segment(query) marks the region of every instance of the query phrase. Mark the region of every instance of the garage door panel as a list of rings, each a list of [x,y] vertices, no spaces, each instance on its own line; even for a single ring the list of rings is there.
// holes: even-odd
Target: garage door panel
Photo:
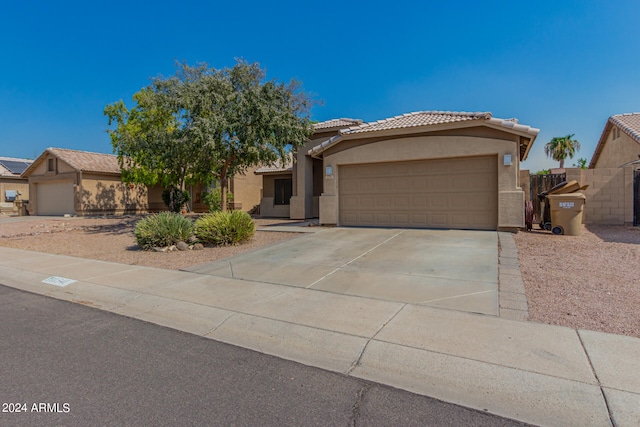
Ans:
[[[339,205],[341,225],[358,225],[451,228],[482,229],[495,229],[497,225],[497,161],[496,157],[487,157],[415,161],[341,166],[339,176]]]
[[[74,190],[72,181],[63,181],[61,182],[49,182],[36,184],[37,215],[56,215],[75,214],[74,203]]]

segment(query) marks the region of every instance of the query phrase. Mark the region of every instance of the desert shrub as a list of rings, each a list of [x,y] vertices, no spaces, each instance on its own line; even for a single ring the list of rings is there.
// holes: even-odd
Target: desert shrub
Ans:
[[[239,211],[219,211],[204,215],[195,222],[194,227],[194,233],[200,241],[217,245],[232,245],[244,242],[250,239],[255,234],[255,225],[253,220],[247,212]]]
[[[168,208],[170,212],[180,213],[182,206],[190,200],[190,196],[188,191],[184,191],[176,187],[172,187],[168,188],[163,191],[162,196],[163,201]]]
[[[191,235],[193,229],[193,225],[192,221],[179,214],[171,212],[162,212],[147,217],[137,222],[134,232],[137,243],[142,249],[150,249],[154,247],[163,247],[172,245],[180,241],[187,241]]]
[[[209,206],[209,212],[214,212],[221,211],[221,202],[222,204],[221,189],[219,188],[215,188],[211,190],[203,193],[202,198],[203,202]],[[227,206],[229,206],[233,200],[233,193],[227,191]]]

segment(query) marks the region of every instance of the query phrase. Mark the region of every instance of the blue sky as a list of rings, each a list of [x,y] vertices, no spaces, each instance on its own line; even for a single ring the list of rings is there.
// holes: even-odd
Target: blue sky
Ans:
[[[103,108],[121,98],[131,107],[131,95],[149,83],[149,77],[174,74],[176,61],[205,62],[216,68],[232,66],[237,57],[259,62],[267,71],[268,78],[301,80],[305,89],[324,103],[312,110],[315,121],[348,116],[370,121],[422,110],[489,111],[497,118],[518,118],[521,123],[542,129],[524,167],[533,171],[558,165],[544,156],[543,145],[553,137],[573,133],[583,146],[577,156],[590,159],[609,115],[640,111],[640,38],[636,27],[640,19],[640,3],[636,0],[586,1],[410,1],[406,2],[344,1],[301,2],[297,1],[256,2],[202,1],[37,1],[23,0],[0,3],[0,156],[35,158],[48,146],[110,153],[111,149]]]

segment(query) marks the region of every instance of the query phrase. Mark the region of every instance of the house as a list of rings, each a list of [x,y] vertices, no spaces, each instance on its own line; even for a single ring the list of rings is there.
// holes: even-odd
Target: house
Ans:
[[[148,191],[145,185],[129,185],[122,182],[120,169],[117,159],[114,155],[57,148],[47,148],[24,172],[22,176],[28,179],[30,196],[28,210],[31,215],[97,215],[147,212],[148,208]]]
[[[0,211],[4,213],[17,213],[15,201],[20,200],[25,201],[29,199],[29,188],[27,179],[21,177],[22,172],[32,163],[32,160],[18,158],[4,157],[0,157]]]
[[[625,167],[626,164],[640,160],[640,113],[612,115],[607,121],[589,165],[589,169],[606,168],[614,168]]]
[[[308,150],[334,136],[338,135],[339,131],[363,123],[360,119],[341,118],[314,124],[314,132],[310,139],[302,146],[297,149],[295,155],[295,169],[294,165],[294,155],[291,155],[284,166],[280,161],[272,166],[268,166],[257,169],[255,173],[263,176],[263,196],[260,203],[260,216],[298,219],[319,218],[319,198],[321,194],[323,179],[323,162],[308,155]]]
[[[277,194],[277,181],[291,176],[292,190],[289,207],[289,218],[296,219],[318,217],[321,224],[347,226],[413,227],[500,230],[516,230],[524,225],[524,193],[520,184],[519,165],[527,156],[540,130],[520,124],[516,119],[501,119],[492,117],[491,113],[425,111],[416,112],[368,123],[350,119],[341,119],[315,124],[315,132],[309,142],[296,152],[296,161],[290,166],[261,171],[265,178],[263,184],[265,196]],[[262,206],[272,202],[263,198]]]
[[[629,224],[640,225],[640,112],[610,116],[605,125],[591,160],[588,169],[566,169],[566,180],[576,179],[581,184],[590,186],[585,190],[586,201],[582,220],[586,224],[595,224],[618,225]]]
[[[166,206],[162,200],[162,188],[158,185],[150,187],[143,185],[122,183],[119,164],[116,155],[48,147],[21,175],[28,180],[30,199],[28,207],[30,215],[99,215],[130,214],[166,210]],[[252,173],[234,178],[230,184],[230,190],[234,195],[234,208],[248,210],[258,204],[261,192],[261,180]],[[203,212],[209,208],[201,201],[202,186],[188,187],[192,197],[192,206],[194,211]]]

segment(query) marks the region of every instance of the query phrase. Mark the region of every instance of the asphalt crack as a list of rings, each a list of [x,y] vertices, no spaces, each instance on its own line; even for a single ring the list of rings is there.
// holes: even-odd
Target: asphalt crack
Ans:
[[[369,384],[365,384],[365,385],[361,387],[358,391],[356,395],[356,400],[352,407],[352,414],[348,426],[351,427],[356,427],[359,425],[359,421],[361,416],[361,410],[362,404],[365,394],[368,390],[370,386]]]

